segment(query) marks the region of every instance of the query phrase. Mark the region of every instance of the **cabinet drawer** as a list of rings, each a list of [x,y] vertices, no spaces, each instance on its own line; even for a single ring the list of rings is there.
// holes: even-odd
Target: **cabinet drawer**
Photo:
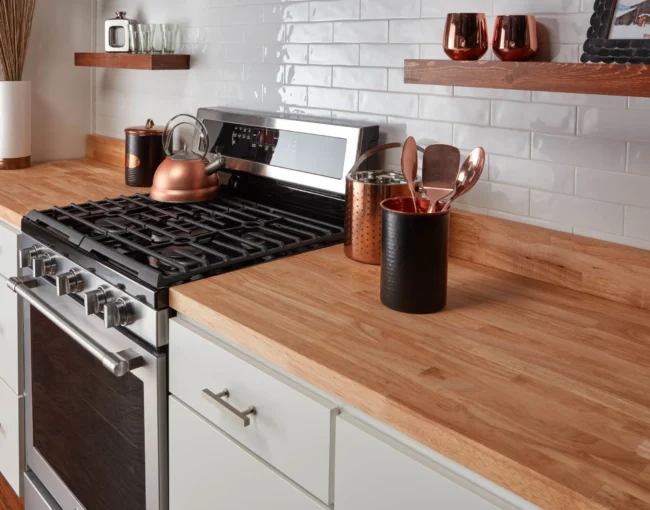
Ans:
[[[457,474],[355,420],[346,416],[337,418],[335,499],[337,510],[357,510],[361,509],[390,510],[401,508],[412,510],[485,510],[527,508],[535,507],[526,502],[524,507],[514,506]]]
[[[19,336],[19,317],[18,306],[19,300],[17,295],[7,288],[5,279],[0,275],[0,379],[4,381],[12,390],[16,394],[21,395],[23,391],[22,372],[22,354],[21,344]]]
[[[22,495],[22,477],[23,469],[22,446],[23,442],[22,429],[21,425],[23,414],[23,398],[16,395],[11,390],[4,382],[0,381],[0,471],[17,494]]]
[[[169,403],[170,510],[213,510],[217,509],[240,510],[322,510],[324,506],[282,477],[215,427],[206,421],[172,396]]]
[[[331,504],[331,483],[330,476],[333,447],[333,429],[337,407],[315,395],[311,395],[290,381],[240,353],[213,337],[178,319],[173,319],[170,325],[170,392],[186,404],[322,501]],[[230,393],[225,401],[240,411],[255,406],[256,414],[250,417],[250,425],[245,427],[244,422],[232,412],[204,393],[204,389],[216,395],[225,389]]]
[[[13,277],[18,275],[18,266],[17,262],[18,258],[18,242],[20,232],[2,221],[0,221],[0,274],[8,278]]]

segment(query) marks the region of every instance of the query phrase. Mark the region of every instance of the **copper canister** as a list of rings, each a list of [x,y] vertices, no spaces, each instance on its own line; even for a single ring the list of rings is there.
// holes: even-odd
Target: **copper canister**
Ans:
[[[364,171],[351,173],[347,178],[346,187],[345,253],[350,259],[367,264],[381,265],[382,236],[382,211],[381,204],[384,200],[395,197],[410,196],[409,188],[402,174],[394,172],[376,170],[374,171]]]
[[[162,141],[163,135],[163,128],[154,125],[153,120],[149,119],[144,126],[138,126],[125,129],[126,146],[125,155],[125,181],[128,186],[141,187],[151,187],[155,171],[165,158]]]

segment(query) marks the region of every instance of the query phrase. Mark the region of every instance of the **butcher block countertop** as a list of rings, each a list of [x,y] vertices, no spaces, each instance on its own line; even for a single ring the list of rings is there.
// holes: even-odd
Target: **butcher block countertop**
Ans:
[[[89,200],[99,200],[124,194],[129,195],[139,192],[148,192],[148,189],[128,187],[124,183],[124,170],[112,165],[103,163],[93,159],[80,159],[37,164],[28,169],[22,170],[0,171],[0,218],[19,229],[23,215],[34,209],[38,210],[50,208],[55,205],[64,206],[74,202],[83,203]]]
[[[379,301],[379,269],[347,260],[340,245],[179,286],[171,290],[171,307],[247,349],[523,497],[546,509],[650,509],[650,312],[457,259],[451,258],[449,304],[443,313],[425,316],[404,315],[387,309]]]
[[[405,315],[387,309],[379,302],[379,268],[349,261],[339,245],[171,288],[169,301],[174,309],[343,401],[363,411],[545,509],[569,510],[592,509],[638,510],[650,507],[650,253],[563,234],[477,215],[454,214],[452,221],[449,303],[445,312],[426,316]],[[39,164],[27,170],[0,172],[0,218],[20,228],[21,217],[29,211],[145,191],[125,186],[121,167],[125,147],[105,137],[89,137],[89,152],[108,163],[90,159]]]

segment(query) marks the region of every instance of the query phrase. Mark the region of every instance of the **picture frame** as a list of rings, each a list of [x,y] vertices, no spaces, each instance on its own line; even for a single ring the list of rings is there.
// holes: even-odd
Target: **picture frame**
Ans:
[[[650,0],[596,0],[589,30],[587,36],[581,61],[587,63],[650,64]]]

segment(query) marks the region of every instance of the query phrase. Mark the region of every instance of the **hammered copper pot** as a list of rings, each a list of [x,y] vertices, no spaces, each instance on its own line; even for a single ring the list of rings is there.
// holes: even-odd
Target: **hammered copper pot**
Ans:
[[[382,211],[381,204],[384,200],[395,197],[410,196],[409,186],[401,173],[377,170],[357,172],[348,175],[346,183],[346,204],[345,235],[344,252],[351,259],[365,264],[380,265],[382,253]]]
[[[443,48],[446,54],[453,60],[469,61],[474,60],[478,60],[485,55],[488,50],[489,46],[487,23],[485,14],[479,13],[450,13],[447,17],[443,43]]]
[[[497,57],[503,61],[527,61],[535,55],[538,49],[537,25],[535,16],[527,15],[511,15],[509,16],[497,16],[496,21],[493,42],[493,50]]]

